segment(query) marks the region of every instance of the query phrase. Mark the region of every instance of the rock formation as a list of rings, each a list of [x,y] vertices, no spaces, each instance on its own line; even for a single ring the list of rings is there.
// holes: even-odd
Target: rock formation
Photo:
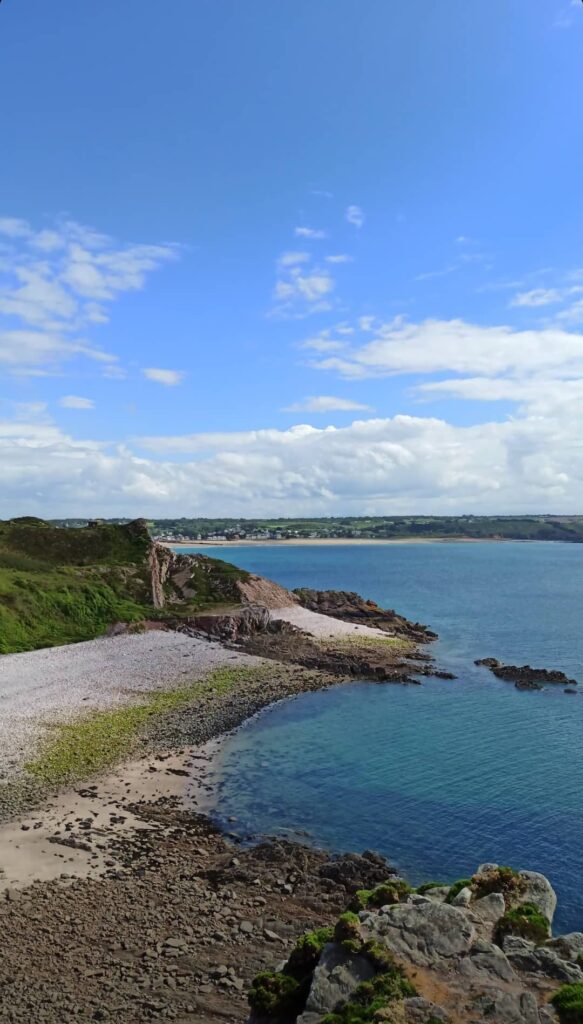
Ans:
[[[320,936],[321,946],[311,965],[295,953],[276,974],[258,976],[249,995],[253,1019],[271,1022],[296,1019],[301,1024],[365,1024],[379,1020],[390,1024],[485,1023],[494,1024],[549,1024],[553,1021],[578,1024],[583,1018],[583,932],[551,939],[551,926],[557,899],[548,880],[540,874],[483,863],[472,878],[446,887],[431,884],[416,891],[394,878],[372,890],[357,892],[350,909],[340,917],[332,935]],[[578,1006],[580,1015],[564,1013],[562,1006]],[[301,950],[310,944],[304,935],[299,944]]]

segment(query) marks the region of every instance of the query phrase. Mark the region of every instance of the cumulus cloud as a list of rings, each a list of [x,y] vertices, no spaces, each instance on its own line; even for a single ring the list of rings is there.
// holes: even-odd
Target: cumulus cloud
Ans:
[[[185,375],[183,371],[169,369],[153,368],[145,368],[142,372],[147,379],[166,386],[176,386],[181,383]]]
[[[324,257],[327,263],[334,264],[342,264],[352,262],[352,257],[346,254],[335,254]]]
[[[360,206],[356,205],[349,205],[345,212],[345,217],[348,223],[358,228],[363,226],[365,218],[364,212]]]
[[[122,293],[141,289],[150,273],[179,255],[178,247],[170,244],[158,245],[124,244],[73,221],[60,221],[50,229],[36,230],[27,222],[14,218],[0,218],[0,233],[5,239],[0,275],[0,361],[17,369],[34,365],[45,369],[78,356],[114,362],[115,357],[102,352],[84,337],[87,331],[109,320],[109,307]]]
[[[520,414],[506,420],[462,427],[434,417],[399,416],[355,421],[345,427],[299,425],[287,430],[270,429],[167,437],[153,436],[118,445],[73,439],[49,422],[40,421],[30,409],[30,420],[0,419],[0,518],[25,513],[47,515],[210,515],[341,514],[427,512],[571,511],[583,503],[583,405],[580,387],[548,395],[544,407],[531,395]]]
[[[372,407],[349,399],[331,396],[309,396],[303,400],[286,407],[281,411],[295,413],[299,412],[326,413],[336,411],[372,411]]]
[[[59,399],[59,405],[64,408],[78,410],[92,410],[95,406],[95,401],[89,398],[72,395],[64,396]]]

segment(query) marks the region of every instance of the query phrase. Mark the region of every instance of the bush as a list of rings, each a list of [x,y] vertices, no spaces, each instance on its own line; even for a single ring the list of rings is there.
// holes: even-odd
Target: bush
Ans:
[[[335,1013],[326,1015],[322,1020],[320,1024],[369,1024],[380,1016],[380,1012],[392,1003],[417,995],[415,988],[405,977],[398,967],[393,966],[387,971],[379,974],[370,980],[360,984],[355,991],[351,1000]]]
[[[425,894],[433,889],[445,887],[444,883],[432,881],[429,881],[419,886],[416,890],[417,894],[421,895]]]
[[[352,952],[359,952],[362,946],[362,942],[359,919],[356,914],[350,911],[347,911],[341,915],[336,924],[334,931],[334,939],[346,949]]]
[[[370,890],[363,889],[356,892],[349,905],[349,909],[356,912],[369,908],[379,908],[383,906],[399,903],[403,897],[414,891],[403,879],[394,879],[381,884]]]
[[[271,1017],[281,1021],[294,1020],[302,1011],[304,1007],[307,991],[296,979],[289,975],[281,972],[273,972],[265,971],[255,977],[248,995],[248,1000],[251,1007],[259,1016]]]
[[[507,907],[511,904],[513,900],[521,895],[526,887],[526,882],[516,870],[506,866],[501,866],[493,870],[480,875],[476,875],[472,880],[472,887],[477,899],[495,892],[503,894]]]
[[[583,1024],[583,983],[577,983],[575,984],[565,985],[558,989],[552,997],[551,1002],[558,1012],[561,1024]]]
[[[497,936],[500,941],[508,934],[517,935],[540,944],[550,937],[550,924],[535,904],[526,903],[506,912],[497,924]]]
[[[318,962],[322,950],[327,943],[331,941],[334,935],[334,929],[330,927],[324,927],[302,935],[292,951],[283,972],[299,980],[312,973]]]

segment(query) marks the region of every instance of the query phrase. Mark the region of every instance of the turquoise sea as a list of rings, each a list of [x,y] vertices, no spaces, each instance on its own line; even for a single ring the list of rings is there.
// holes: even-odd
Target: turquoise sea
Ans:
[[[559,895],[556,931],[583,930],[583,546],[543,543],[483,543],[479,542],[358,546],[246,546],[203,550],[286,585],[355,590],[437,630],[441,640],[431,648],[440,665],[457,673],[457,681],[423,680],[423,686],[379,685],[363,681],[281,702],[245,725],[225,742],[220,758],[216,817],[221,823],[234,816],[239,833],[300,834],[306,840],[338,851],[371,848],[381,851],[413,882],[431,879],[449,881],[469,874],[484,859],[539,870],[549,876]],[[565,696],[561,687],[540,692],[521,692],[473,665],[474,658],[494,656],[514,663],[561,669],[580,680],[581,696]]]

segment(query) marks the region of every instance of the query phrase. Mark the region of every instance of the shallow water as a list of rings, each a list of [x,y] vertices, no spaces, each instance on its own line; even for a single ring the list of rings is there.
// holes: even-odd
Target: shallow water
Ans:
[[[473,665],[474,658],[492,655],[517,663],[561,669],[580,679],[583,694],[583,638],[580,624],[583,605],[583,547],[540,543],[433,544],[367,547],[239,547],[204,550],[289,586],[351,589],[432,626],[441,636],[433,651],[440,664],[457,672],[457,681],[425,680],[420,688],[356,683],[282,702],[243,727],[224,744],[219,762],[220,782],[215,813],[220,821],[236,815],[241,833],[297,831],[335,850],[374,848],[386,854],[410,880],[451,880],[472,872],[480,861],[491,860],[544,871],[559,893],[557,930],[583,930],[583,697],[566,696],[561,687],[540,692],[521,692]]]

